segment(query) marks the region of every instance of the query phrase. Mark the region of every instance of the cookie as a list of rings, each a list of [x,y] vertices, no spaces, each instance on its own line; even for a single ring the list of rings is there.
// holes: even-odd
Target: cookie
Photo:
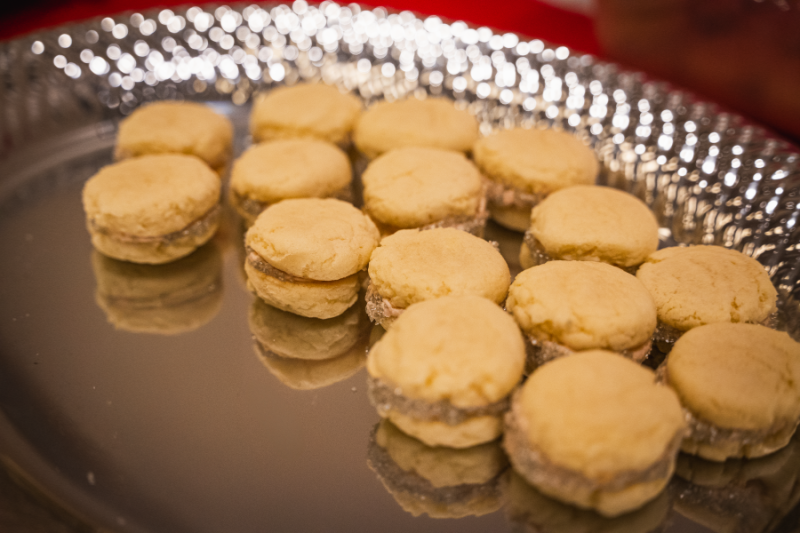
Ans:
[[[524,231],[529,227],[531,208],[554,191],[577,185],[590,185],[595,183],[599,168],[595,153],[581,141],[569,133],[557,130],[551,130],[514,128],[500,131],[476,141],[473,150],[474,161],[489,180],[488,199],[489,212],[495,221],[511,230]]]
[[[401,430],[430,446],[465,448],[492,441],[502,433],[502,414],[507,408],[508,396],[522,378],[525,360],[525,350],[522,336],[512,318],[491,301],[477,296],[446,296],[410,306],[370,351],[367,363],[370,400],[383,418],[387,418]]]
[[[468,112],[457,108],[452,101],[442,98],[430,98],[423,100],[409,98],[401,101],[376,103],[361,115],[356,124],[354,135],[354,142],[359,151],[368,158],[372,159],[392,149],[414,146],[437,148],[467,153],[471,151],[479,133],[477,120]]]
[[[307,317],[327,319],[338,316],[355,303],[361,284],[359,274],[367,265],[371,254],[378,242],[379,232],[370,219],[350,204],[336,199],[291,199],[269,206],[256,220],[245,236],[247,256],[245,267],[249,285],[258,296],[273,307]]]
[[[349,144],[351,132],[362,107],[360,99],[354,95],[341,92],[337,87],[319,83],[311,83],[279,87],[255,97],[250,121],[250,130],[254,140],[260,142],[286,138],[307,137],[318,139],[343,146]]]
[[[605,516],[613,517],[633,510],[656,498],[667,484],[674,470],[676,457],[685,428],[681,407],[676,395],[670,388],[658,384],[652,371],[612,352],[593,350],[558,359],[537,369],[514,396],[510,411],[506,416],[506,431],[503,443],[515,470],[541,492],[555,499],[585,508],[593,509]]]
[[[715,461],[723,461],[732,457],[760,457],[784,447],[790,440],[800,420],[800,344],[792,340],[787,333],[775,331],[760,325],[746,324],[716,323],[695,328],[684,334],[675,344],[666,361],[664,370],[667,383],[677,392],[686,411],[691,432],[682,445],[682,451]]]
[[[282,139],[253,146],[235,161],[231,173],[231,202],[239,214],[250,224],[268,206],[284,199],[337,197],[344,200],[350,198],[352,173],[350,163],[345,153],[333,144],[310,138],[306,139]]]
[[[367,312],[372,320],[387,328],[408,307],[415,303],[448,295],[475,295],[487,298],[499,304],[505,299],[510,282],[510,274],[508,266],[498,251],[489,243],[468,233],[451,228],[438,228],[424,231],[414,230],[403,230],[383,239],[373,254],[369,266],[370,281],[367,292]]]
[[[530,227],[526,232],[520,254],[520,262],[525,269],[552,259],[563,260],[596,261],[607,263],[634,273],[637,267],[658,248],[658,224],[654,215],[646,205],[634,196],[616,189],[596,186],[574,186],[554,192],[532,209]]]
[[[668,247],[650,255],[635,274],[650,292],[657,306],[659,324],[655,339],[660,342],[672,343],[686,331],[701,325],[724,322],[764,323],[776,312],[777,292],[763,266],[755,260],[737,251],[715,246]]]
[[[174,335],[194,330],[206,324],[216,316],[220,309],[222,301],[222,259],[219,249],[210,242],[188,256],[165,265],[144,265],[115,260],[93,250],[91,261],[96,281],[95,301],[106,315],[108,321],[117,329],[130,332],[169,335]]]
[[[211,238],[219,225],[220,211],[219,202],[221,185],[218,176],[203,161],[193,156],[172,154],[137,157],[104,167],[86,182],[83,191],[83,204],[87,219],[87,225],[94,247],[103,254],[113,258],[138,263],[161,264],[188,255]]]
[[[401,229],[441,227],[455,227],[481,237],[486,220],[486,214],[481,175],[475,166],[460,152],[424,147],[408,147],[391,150],[371,162],[362,176],[363,186],[364,209],[376,223],[383,234],[388,235]]]
[[[390,421],[383,419],[373,431],[368,450],[368,465],[376,474],[384,486],[405,511],[416,517],[425,514],[433,518],[461,518],[467,516],[480,516],[497,511],[501,507],[500,492],[500,481],[508,467],[508,461],[497,441],[462,449],[429,446],[397,429]]]
[[[187,102],[164,101],[148,104],[136,110],[120,124],[115,151],[115,158],[119,160],[146,155],[171,153],[193,155],[203,160],[220,175],[230,157],[233,135],[233,127],[229,120],[203,104]]]
[[[521,272],[510,287],[507,306],[531,343],[532,364],[536,366],[558,357],[582,350],[604,349],[620,353],[637,361],[643,360],[651,349],[651,339],[657,323],[655,305],[648,291],[636,277],[608,264],[585,261],[552,261]]]

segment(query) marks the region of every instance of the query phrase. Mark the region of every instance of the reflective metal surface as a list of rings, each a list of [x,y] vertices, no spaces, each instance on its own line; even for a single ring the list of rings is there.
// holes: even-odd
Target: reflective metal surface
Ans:
[[[0,459],[11,482],[0,481],[0,504],[31,500],[8,489],[18,483],[37,496],[40,511],[23,514],[7,531],[33,531],[46,521],[51,531],[200,532],[235,531],[475,531],[588,529],[703,531],[722,528],[733,513],[708,495],[707,477],[676,478],[667,494],[645,510],[612,524],[545,499],[506,473],[491,486],[500,510],[471,517],[466,502],[461,520],[411,516],[385,487],[408,486],[428,485],[387,479],[367,466],[377,416],[366,398],[366,379],[358,351],[364,346],[361,318],[350,321],[351,329],[307,326],[303,350],[315,349],[314,339],[335,339],[337,364],[288,365],[272,352],[285,349],[297,326],[274,318],[260,320],[242,279],[242,231],[231,211],[213,243],[185,265],[151,271],[101,260],[92,252],[79,199],[84,181],[110,160],[117,121],[143,102],[166,98],[206,101],[235,121],[237,155],[248,145],[247,118],[252,93],[279,84],[321,80],[358,92],[366,101],[445,94],[478,116],[483,133],[514,125],[565,128],[590,141],[603,162],[602,181],[636,193],[651,205],[660,220],[663,244],[711,242],[743,250],[766,265],[780,291],[784,327],[797,337],[800,260],[800,169],[796,150],[737,117],[645,77],[547,43],[415,15],[299,1],[289,6],[211,7],[156,11],[88,22],[0,44],[0,244]],[[799,466],[791,450],[781,467],[780,490],[732,491],[748,503],[736,509],[744,531],[789,530],[796,526]],[[515,271],[521,236],[489,224],[486,237],[500,242],[501,250]],[[740,485],[751,479],[741,474],[730,479]]]

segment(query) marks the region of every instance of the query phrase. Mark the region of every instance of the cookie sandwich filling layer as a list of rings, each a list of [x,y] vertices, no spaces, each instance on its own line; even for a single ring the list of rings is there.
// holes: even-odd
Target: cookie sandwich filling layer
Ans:
[[[486,196],[489,206],[501,208],[508,208],[531,209],[542,201],[548,195],[540,193],[532,193],[523,191],[515,187],[503,184],[484,177],[484,184],[486,192]]]
[[[668,350],[684,334],[690,330],[681,330],[664,322],[659,318],[653,337],[653,341]],[[777,329],[778,323],[778,311],[771,314],[763,321],[757,324],[773,329]]]
[[[565,345],[552,340],[537,337],[528,333],[526,336],[526,348],[528,360],[528,372],[533,369],[557,358],[569,355],[576,353],[576,351]],[[613,351],[640,363],[645,360],[652,350],[653,339],[649,339],[640,345],[632,348],[620,350],[615,350],[611,348],[599,348]]]
[[[113,231],[99,225],[93,220],[89,221],[90,231],[107,237],[117,242],[124,244],[165,245],[178,244],[185,240],[190,240],[203,237],[216,230],[221,216],[221,206],[217,203],[213,208],[183,229],[163,235],[153,236],[142,236]]]
[[[734,428],[723,428],[699,417],[686,407],[682,406],[683,413],[688,429],[687,434],[681,445],[681,450],[687,453],[694,454],[712,460],[720,461],[730,458],[752,458],[766,455],[784,447],[791,439],[800,423],[800,420],[792,421],[784,420],[776,423],[769,427],[755,430]],[[669,384],[666,362],[661,364],[656,373],[658,382]]]
[[[261,201],[245,195],[240,194],[238,191],[231,189],[231,203],[236,211],[249,222],[252,223],[263,211],[276,202],[269,202]],[[350,183],[325,198],[333,198],[348,202],[353,202],[353,191]]]
[[[472,418],[482,416],[491,416],[498,417],[508,410],[509,404],[508,398],[484,406],[474,407],[457,407],[446,401],[429,402],[424,400],[410,398],[404,395],[401,387],[393,387],[380,379],[368,377],[368,397],[381,416],[385,416],[391,410],[418,420],[441,422],[451,426],[456,426],[465,422]]]
[[[519,392],[517,392],[505,417],[505,428],[504,445],[515,468],[519,472],[531,483],[547,494],[557,494],[563,496],[578,494],[615,493],[635,486],[662,481],[665,486],[675,468],[676,456],[685,432],[683,428],[674,435],[659,458],[647,468],[640,470],[624,470],[603,479],[592,479],[577,471],[558,465],[551,461],[543,451],[530,443],[528,437],[528,428],[519,403]]]
[[[407,229],[428,230],[442,228],[450,228],[464,231],[482,239],[489,214],[487,207],[487,200],[485,192],[485,185],[475,215],[457,215],[447,216],[437,221],[418,227],[403,227],[395,226],[381,222],[371,215],[370,217],[376,225],[383,237],[396,233],[398,231]],[[369,213],[365,208],[365,212]]]

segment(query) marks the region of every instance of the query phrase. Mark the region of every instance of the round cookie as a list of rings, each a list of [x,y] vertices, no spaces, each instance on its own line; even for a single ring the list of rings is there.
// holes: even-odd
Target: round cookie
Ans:
[[[478,295],[489,299],[499,304],[505,299],[510,282],[510,274],[508,266],[499,252],[488,242],[465,232],[450,228],[438,228],[424,231],[414,230],[403,230],[383,239],[372,255],[369,266],[370,284],[367,295],[367,312],[373,320],[387,327],[406,308],[415,303],[448,295]]]
[[[131,262],[157,264],[169,262],[189,254],[210,239],[218,227],[220,214],[219,203],[221,185],[219,178],[205,163],[193,156],[172,154],[145,156],[127,160],[104,167],[85,183],[82,199],[93,246],[107,256]]]
[[[356,124],[354,135],[354,144],[367,157],[372,159],[392,149],[411,146],[420,146],[451,150],[468,153],[479,136],[478,124],[475,118],[465,110],[457,109],[452,101],[442,98],[430,98],[423,100],[409,98],[401,101],[376,103],[361,115]]]
[[[776,311],[777,292],[763,266],[755,260],[737,251],[715,246],[667,247],[650,255],[638,270],[636,276],[648,288],[657,306],[659,323],[656,341],[674,342],[683,332],[701,325],[723,322],[763,323]]]
[[[345,153],[333,144],[315,139],[283,139],[253,146],[234,162],[230,182],[232,202],[237,211],[250,223],[269,205],[286,199],[337,196],[345,199],[350,196],[350,186],[352,175],[350,163]]]
[[[557,130],[551,130],[515,128],[501,131],[478,140],[473,149],[474,161],[490,181],[488,198],[490,215],[498,223],[513,230],[524,231],[530,226],[530,209],[548,195],[558,190],[577,185],[594,185],[599,168],[596,156],[592,150],[571,134]]]
[[[459,518],[467,516],[481,516],[498,510],[501,505],[499,483],[508,467],[508,462],[497,441],[463,449],[428,446],[402,432],[384,418],[373,431],[368,452],[368,465],[377,475],[385,487],[405,511],[415,516],[426,514],[433,518]]]
[[[485,222],[481,173],[461,152],[424,147],[407,147],[391,150],[371,162],[362,176],[364,192],[364,209],[386,234],[399,230],[433,225],[437,227],[455,227],[477,234],[482,233]]]
[[[393,326],[370,350],[367,363],[370,399],[382,417],[387,418],[399,428],[430,446],[464,448],[495,440],[502,432],[501,416],[507,406],[507,397],[521,379],[524,368],[525,352],[523,339],[513,319],[495,304],[484,298],[469,296],[446,296],[413,305],[397,320]]]
[[[95,299],[98,305],[105,313],[108,320],[115,328],[126,331],[167,335],[172,335],[194,330],[209,322],[220,310],[222,299],[222,261],[220,251],[210,242],[188,256],[165,265],[144,265],[120,261],[105,256],[94,250],[91,261],[97,284]]]
[[[258,96],[255,100],[250,120],[250,131],[255,141],[260,142],[283,138],[298,137],[310,137],[319,139],[335,144],[344,145],[349,143],[350,134],[361,111],[362,105],[359,98],[351,94],[342,93],[337,87],[318,83],[309,83],[275,88]]]
[[[760,325],[746,324],[718,323],[694,328],[683,335],[675,344],[666,361],[665,372],[667,382],[678,394],[689,415],[691,432],[682,445],[682,450],[717,462],[732,457],[760,457],[781,448],[789,442],[800,419],[800,344],[792,340],[787,333],[775,331]]]
[[[139,108],[120,123],[114,157],[119,160],[151,154],[173,153],[194,155],[200,158],[219,174],[224,169],[230,154],[233,136],[233,127],[227,118],[214,112],[206,105],[189,102],[164,101],[152,103]]]
[[[676,394],[669,388],[658,384],[652,371],[612,352],[594,350],[559,359],[537,369],[514,396],[510,412],[506,416],[505,448],[516,471],[539,490],[549,496],[581,507],[594,509],[604,516],[616,516],[630,511],[653,499],[663,490],[675,468],[675,460],[685,429],[682,411]]]
[[[526,233],[520,256],[521,265],[526,268],[554,259],[604,262],[631,271],[658,249],[658,224],[654,215],[645,204],[635,197],[625,192],[607,187],[578,185],[554,192],[532,209],[530,227]]]
[[[551,359],[580,350],[603,349],[619,352],[638,361],[644,359],[650,351],[651,339],[657,323],[655,305],[648,291],[636,277],[608,264],[584,261],[552,261],[521,272],[509,289],[507,307],[529,338],[534,348],[533,363],[541,364]]]
[[[379,238],[378,230],[369,218],[349,203],[333,199],[291,199],[269,206],[257,219],[245,236],[247,256],[245,267],[249,283],[255,293],[271,306],[303,316],[325,319],[340,315],[356,301],[360,286],[359,273],[366,266]]]

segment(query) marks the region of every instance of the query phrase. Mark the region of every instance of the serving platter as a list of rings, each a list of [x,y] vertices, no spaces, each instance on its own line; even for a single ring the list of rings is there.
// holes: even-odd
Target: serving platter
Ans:
[[[711,243],[739,249],[764,263],[780,293],[780,327],[800,337],[799,155],[797,149],[738,116],[646,76],[549,43],[442,19],[330,3],[310,5],[300,0],[292,4],[205,6],[118,15],[31,35],[0,44],[0,243],[0,458],[5,472],[0,483],[0,514],[8,531],[214,532],[219,531],[560,531],[579,525],[587,530],[702,531],[732,524],[735,531],[795,531],[800,517],[800,441],[770,460],[725,463],[724,468],[683,458],[683,466],[658,504],[613,521],[557,504],[522,487],[506,472],[496,480],[487,514],[449,501],[431,503],[431,492],[418,493],[413,507],[379,468],[371,438],[379,418],[367,400],[363,356],[368,328],[356,344],[361,356],[333,370],[272,364],[255,345],[250,325],[257,307],[242,281],[242,226],[230,210],[216,240],[189,263],[159,273],[106,262],[92,252],[79,199],[83,182],[111,160],[117,123],[139,105],[162,98],[203,101],[230,117],[236,127],[235,156],[248,147],[247,120],[253,93],[283,84],[321,80],[360,94],[366,104],[385,98],[447,96],[479,118],[482,133],[515,125],[564,128],[594,147],[602,164],[600,182],[625,189],[645,200],[659,217],[662,245]],[[516,273],[521,235],[490,225],[487,231]],[[156,288],[152,296],[107,297],[119,285]],[[174,280],[177,290],[156,286],[163,280]]]

